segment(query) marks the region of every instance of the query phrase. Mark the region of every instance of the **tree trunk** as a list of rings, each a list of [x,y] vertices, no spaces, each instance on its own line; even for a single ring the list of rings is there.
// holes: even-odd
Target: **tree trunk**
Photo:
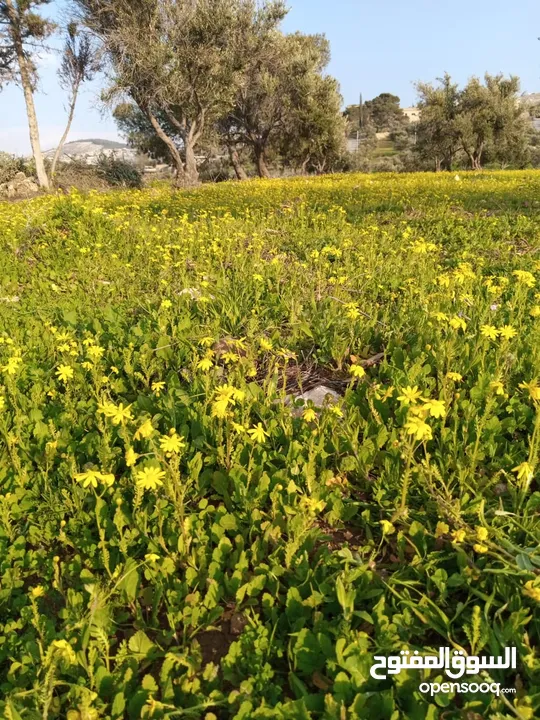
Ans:
[[[164,131],[157,119],[147,106],[139,105],[148,118],[158,136],[166,145],[171,155],[176,172],[176,183],[178,187],[185,185],[185,172],[183,160],[174,142]]]
[[[441,160],[439,157],[435,157],[435,172],[440,172],[441,170]]]
[[[320,175],[324,174],[326,169],[327,160],[325,157],[325,159],[317,163],[317,165],[316,170],[318,175]]]
[[[444,157],[441,163],[441,168],[439,169],[450,172],[452,168],[452,163],[451,158],[447,157]]]
[[[258,173],[261,178],[270,178],[270,174],[268,168],[266,164],[264,148],[260,146],[256,145],[254,149],[255,153],[256,165]]]
[[[192,187],[199,184],[199,176],[195,154],[195,151],[193,139],[188,135],[185,140],[185,185],[188,187]]]
[[[464,148],[465,152],[467,155],[469,160],[470,166],[470,167],[473,171],[475,168],[475,159],[473,153],[472,153]]]
[[[227,146],[231,163],[234,169],[236,176],[239,181],[244,181],[248,179],[248,176],[241,163],[240,158],[238,152],[233,144],[228,144]]]
[[[55,176],[56,168],[71,127],[74,115],[80,83],[80,79],[76,84],[73,90],[69,113],[66,127],[55,153],[50,170],[50,178],[52,182]]]
[[[484,144],[481,142],[480,146],[475,149],[473,156],[473,170],[482,170],[481,162],[483,151]]]
[[[10,25],[9,31],[12,38],[18,62],[20,75],[26,106],[30,138],[33,155],[36,166],[36,172],[39,186],[44,189],[49,189],[49,181],[45,168],[40,143],[38,123],[34,104],[32,82],[20,30],[20,24],[18,13],[11,0],[6,0],[7,13]]]

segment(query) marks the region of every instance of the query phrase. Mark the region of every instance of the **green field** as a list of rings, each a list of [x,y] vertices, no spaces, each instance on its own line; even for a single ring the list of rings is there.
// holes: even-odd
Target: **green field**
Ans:
[[[399,720],[536,718],[540,716],[540,470],[540,175],[536,171],[453,175],[355,175],[206,186],[187,193],[166,188],[54,197],[0,206],[0,708],[3,718],[86,720],[132,718]],[[378,680],[369,676],[374,657],[407,650],[434,655],[443,645],[473,656],[502,656],[506,647],[517,647],[517,669],[486,671],[462,681],[498,683],[515,694],[441,693],[435,697],[419,691],[420,682],[443,683],[441,670],[410,670]],[[336,393],[321,406],[294,399],[321,384]]]

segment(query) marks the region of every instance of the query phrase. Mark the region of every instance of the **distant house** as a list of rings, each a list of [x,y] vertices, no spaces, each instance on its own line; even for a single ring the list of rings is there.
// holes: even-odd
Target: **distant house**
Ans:
[[[403,112],[407,117],[410,123],[415,123],[419,122],[420,118],[420,111],[418,107],[409,107],[403,109]]]

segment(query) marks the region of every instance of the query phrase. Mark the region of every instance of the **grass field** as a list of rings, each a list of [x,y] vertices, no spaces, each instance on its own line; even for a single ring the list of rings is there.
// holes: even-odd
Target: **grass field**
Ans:
[[[188,718],[369,719],[535,718],[540,716],[540,472],[540,173],[507,172],[473,175],[344,176],[208,186],[181,194],[165,189],[54,197],[0,207],[0,711],[8,719]],[[441,682],[440,670],[407,670],[379,681],[369,675],[374,656],[417,650],[432,655],[442,645],[475,655],[502,655],[505,647],[517,647],[518,670],[486,672],[476,679],[518,690],[515,695],[420,693],[420,682]],[[290,399],[322,382],[340,395],[320,408]]]

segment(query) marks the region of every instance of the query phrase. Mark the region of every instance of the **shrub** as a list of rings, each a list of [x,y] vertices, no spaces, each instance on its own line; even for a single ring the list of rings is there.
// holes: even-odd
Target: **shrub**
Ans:
[[[5,152],[0,152],[0,184],[8,183],[13,179],[18,172],[25,172],[24,159]]]
[[[105,178],[99,173],[97,168],[80,161],[75,160],[68,163],[60,163],[56,172],[54,180],[56,187],[66,192],[73,188],[83,192],[94,190],[105,190],[109,188],[109,185]]]
[[[129,188],[138,188],[142,187],[142,176],[139,170],[131,164],[114,156],[100,155],[97,166],[97,174],[104,179],[110,186],[119,186]]]

